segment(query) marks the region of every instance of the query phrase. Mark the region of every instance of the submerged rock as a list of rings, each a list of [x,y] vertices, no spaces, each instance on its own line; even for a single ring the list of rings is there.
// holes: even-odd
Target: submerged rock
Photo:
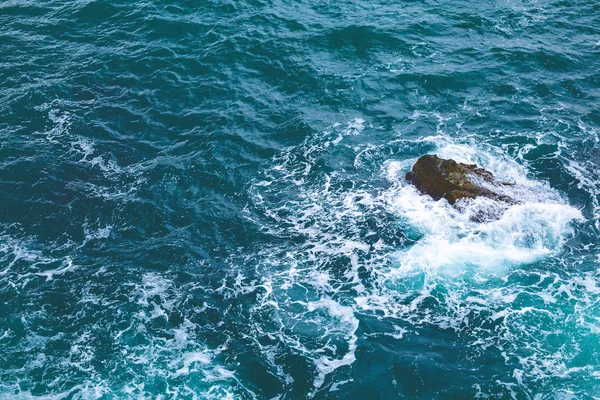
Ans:
[[[460,199],[469,198],[473,199],[480,196],[509,203],[514,203],[513,199],[507,196],[499,194],[488,187],[507,185],[496,180],[491,172],[472,164],[458,163],[451,159],[443,159],[434,154],[420,157],[406,177],[410,181],[423,193],[429,195],[436,200],[444,198],[453,205]]]

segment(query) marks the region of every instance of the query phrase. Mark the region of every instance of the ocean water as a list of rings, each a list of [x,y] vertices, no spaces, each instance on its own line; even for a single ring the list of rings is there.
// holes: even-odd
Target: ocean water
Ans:
[[[2,0],[0,8],[0,399],[600,399],[600,3],[595,0],[390,1],[140,0],[54,1]],[[520,202],[507,208],[484,198],[454,207],[419,194],[403,177],[419,156],[433,153],[482,166],[513,185],[505,189]],[[471,215],[496,208],[501,218],[477,224]]]

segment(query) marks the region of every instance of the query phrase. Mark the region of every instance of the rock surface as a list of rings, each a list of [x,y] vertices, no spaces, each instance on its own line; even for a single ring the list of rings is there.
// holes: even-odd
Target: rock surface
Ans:
[[[406,177],[410,181],[423,193],[428,195],[437,200],[444,198],[453,206],[459,199],[474,198],[480,196],[511,203],[513,199],[497,193],[482,185],[492,186],[507,185],[497,181],[491,172],[472,164],[458,163],[451,159],[443,159],[434,154],[420,157]]]

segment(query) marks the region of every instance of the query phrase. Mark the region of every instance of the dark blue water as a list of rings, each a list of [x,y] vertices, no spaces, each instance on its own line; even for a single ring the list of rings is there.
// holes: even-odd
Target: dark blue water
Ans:
[[[597,1],[336,1],[51,1],[3,0],[0,9],[0,399],[90,399],[275,399],[595,399],[600,397],[600,6]],[[420,195],[403,177],[419,156],[430,153],[480,165],[514,185],[506,188],[518,201],[497,220],[477,224],[470,216],[499,205],[485,198],[453,207]]]

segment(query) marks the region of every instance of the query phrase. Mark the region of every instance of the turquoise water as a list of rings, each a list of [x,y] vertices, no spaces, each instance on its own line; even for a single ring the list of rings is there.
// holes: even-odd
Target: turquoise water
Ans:
[[[600,4],[596,1],[352,1],[124,1],[6,1],[0,5],[0,399],[91,399],[274,399],[600,399]],[[520,202],[500,212],[500,219],[479,224],[469,218],[475,213],[500,207],[486,198],[454,208],[420,195],[403,177],[419,156],[430,153],[481,165],[515,186],[505,188]]]

